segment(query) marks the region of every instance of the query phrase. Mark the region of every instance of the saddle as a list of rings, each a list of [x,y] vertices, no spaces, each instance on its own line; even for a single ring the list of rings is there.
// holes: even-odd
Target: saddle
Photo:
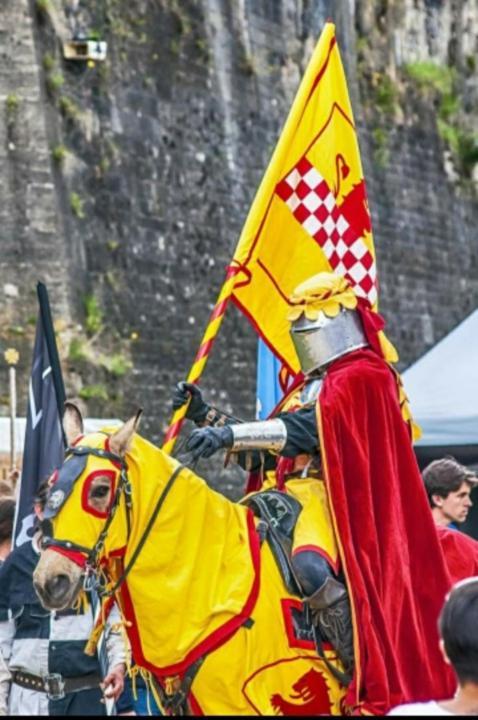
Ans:
[[[271,489],[248,496],[241,501],[253,511],[254,515],[261,519],[263,526],[259,522],[258,529],[261,536],[261,541],[267,540],[272,551],[286,587],[291,594],[295,594],[304,600],[304,592],[294,570],[291,558],[292,545],[294,531],[302,506],[296,499],[279,490]],[[324,652],[323,644],[326,639],[323,635],[320,628],[316,626],[312,619],[308,602],[304,602],[303,610],[295,610],[291,613],[295,636],[299,639],[315,642],[317,653],[335,677],[346,687],[350,682],[351,676],[339,670],[329,661]]]
[[[256,517],[260,518],[265,525],[262,529],[263,537],[269,544],[288,591],[292,594],[303,596],[303,591],[293,569],[291,561],[291,554],[294,530],[297,520],[302,509],[302,505],[294,498],[281,491],[271,489],[254,494],[245,498],[240,502],[250,508]]]

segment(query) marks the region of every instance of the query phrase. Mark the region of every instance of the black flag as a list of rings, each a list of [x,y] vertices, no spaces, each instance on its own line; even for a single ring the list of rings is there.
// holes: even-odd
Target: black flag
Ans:
[[[65,395],[46,286],[38,282],[37,289],[39,307],[29,391],[28,407],[20,486],[15,521],[14,537],[16,545],[20,545],[30,539],[34,519],[33,508],[34,499],[40,484],[50,476],[52,472],[62,464],[64,457],[64,438],[61,424]]]

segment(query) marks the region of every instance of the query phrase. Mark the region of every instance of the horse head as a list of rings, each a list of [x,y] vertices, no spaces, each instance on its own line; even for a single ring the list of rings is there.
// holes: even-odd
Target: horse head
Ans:
[[[34,587],[44,607],[51,610],[61,610],[73,605],[86,580],[96,578],[106,555],[126,545],[128,535],[130,492],[125,456],[139,423],[141,411],[110,435],[100,432],[84,436],[82,415],[75,405],[68,402],[65,407],[63,426],[68,444],[66,458],[61,468],[53,473],[41,524],[40,558],[33,576]]]

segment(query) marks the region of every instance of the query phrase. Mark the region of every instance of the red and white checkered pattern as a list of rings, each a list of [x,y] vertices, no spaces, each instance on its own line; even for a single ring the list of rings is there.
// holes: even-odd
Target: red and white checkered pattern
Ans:
[[[354,230],[342,213],[327,183],[307,158],[303,157],[285,179],[279,182],[276,188],[277,195],[287,204],[294,216],[311,237],[315,239],[322,249],[334,272],[346,277],[351,283],[357,295],[367,298],[373,306],[377,299],[376,278],[376,266],[372,255],[361,236]]]

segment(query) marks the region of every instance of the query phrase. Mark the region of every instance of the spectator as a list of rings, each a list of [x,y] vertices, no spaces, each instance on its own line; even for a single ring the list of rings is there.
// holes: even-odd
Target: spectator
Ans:
[[[15,509],[15,502],[12,497],[4,496],[0,497],[0,566],[5,561],[6,557],[10,554],[11,548]]]
[[[456,530],[456,523],[461,523],[465,521],[472,503],[470,496],[471,490],[478,480],[474,473],[459,463],[450,456],[431,462],[423,472],[423,479],[436,526],[445,526]]]
[[[33,587],[32,574],[38,560],[38,534],[32,540],[14,549],[0,569],[0,652],[10,671],[11,684],[0,666],[0,714],[21,715],[106,715],[100,686],[101,678],[98,658],[84,654],[84,647],[93,627],[93,613],[89,601],[79,612],[72,610],[51,613],[42,607]],[[123,691],[126,654],[125,643],[120,634],[107,630],[106,643],[109,671],[103,681],[105,695],[118,698]],[[34,511],[40,516],[46,493],[45,485],[38,496]],[[113,608],[110,619],[111,624],[119,620],[117,608]],[[127,712],[128,708],[122,707],[122,713]]]
[[[413,703],[399,706],[390,711],[389,715],[405,716],[416,715],[420,716],[429,715],[478,715],[478,577],[473,577],[456,584],[447,597],[439,619],[440,645],[446,661],[452,666],[458,681],[458,688],[454,697],[446,700]]]

